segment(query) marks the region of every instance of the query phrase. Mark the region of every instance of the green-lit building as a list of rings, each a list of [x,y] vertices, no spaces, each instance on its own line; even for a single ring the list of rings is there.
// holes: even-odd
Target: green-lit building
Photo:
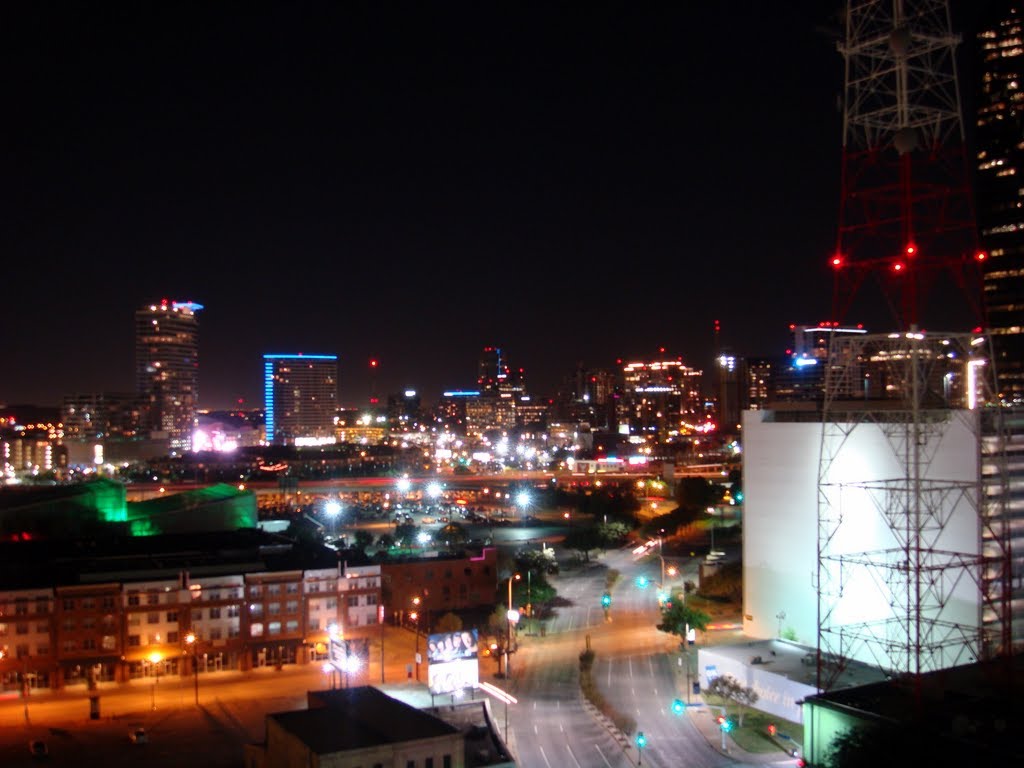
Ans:
[[[161,534],[229,531],[257,527],[257,502],[254,494],[226,484],[219,484],[197,490],[165,495],[144,501],[127,502],[125,485],[103,477],[74,485],[24,488],[12,487],[0,490],[0,541],[76,539],[112,536],[145,536]]]

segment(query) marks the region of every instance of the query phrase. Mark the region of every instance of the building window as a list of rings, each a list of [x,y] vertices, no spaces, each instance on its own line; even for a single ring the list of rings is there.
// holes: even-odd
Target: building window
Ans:
[[[221,640],[222,636],[222,631],[220,627],[211,627],[208,632],[208,636],[211,641]]]
[[[149,592],[147,595],[147,604],[152,605],[159,604],[160,600],[159,593],[155,592]]]
[[[127,638],[127,645],[130,647],[141,646],[141,639],[140,635],[136,634],[129,634]]]
[[[406,764],[406,768],[416,768],[416,764],[414,760],[407,760]]]
[[[28,614],[28,602],[27,598],[16,598],[15,603],[15,614],[20,616]]]
[[[147,624],[156,624],[160,622],[160,614],[155,612],[147,614]]]
[[[319,617],[311,617],[308,622],[309,629],[312,631],[318,631],[320,628],[320,622]]]
[[[239,606],[235,605],[231,605],[227,607],[227,618],[238,618],[240,614]]]
[[[75,600],[68,598],[62,599],[62,606],[64,611],[70,611],[74,610],[75,606]]]
[[[443,755],[443,768],[452,768],[452,760],[451,755],[445,754],[447,755]]]
[[[279,635],[281,632],[281,622],[269,622],[267,626],[269,635]]]
[[[38,614],[45,614],[49,612],[49,598],[45,597],[37,597],[35,605],[35,612]]]
[[[179,632],[175,631],[169,631],[167,637],[167,643],[175,644],[179,642]]]
[[[293,614],[298,613],[298,602],[294,600],[286,601],[285,614]]]
[[[166,614],[166,621],[169,623],[178,623],[178,611],[168,611]]]
[[[236,638],[240,636],[240,628],[236,625],[232,625],[228,627],[228,638]]]
[[[109,610],[114,608],[114,596],[104,596],[101,601],[101,605],[103,609]]]
[[[307,592],[311,593],[315,593],[320,591],[320,586],[319,582],[313,582],[307,585]]]
[[[114,650],[116,647],[116,640],[115,636],[111,635],[104,635],[102,638],[101,645],[104,650]]]
[[[137,613],[129,614],[128,621],[129,626],[141,626],[141,614]]]
[[[286,629],[288,633],[297,633],[299,628],[297,620],[290,620],[286,622]]]
[[[69,617],[62,620],[62,629],[65,631],[74,631],[76,624],[75,619]]]
[[[325,601],[325,609],[329,611],[336,611],[337,607],[337,600],[334,598],[330,598]]]
[[[366,605],[370,606],[374,606],[378,604],[377,594],[367,594],[366,597]]]
[[[62,642],[62,649],[64,653],[73,652],[77,649],[77,642],[72,639],[67,639]]]
[[[16,623],[16,634],[21,635],[28,634],[29,626],[27,623]]]
[[[211,607],[209,610],[209,619],[221,619],[221,611],[220,607]]]
[[[426,758],[425,759],[424,768],[434,768],[433,763],[433,759],[432,757],[428,757]]]
[[[95,650],[96,646],[95,638],[88,637],[90,638],[84,638],[82,642],[82,650]]]
[[[128,594],[128,606],[140,606],[140,597],[138,593]]]
[[[48,644],[40,643],[37,647],[37,656],[45,656],[49,655],[49,648]]]
[[[280,613],[280,603],[274,602],[268,604],[268,614],[272,615],[276,615]]]
[[[253,623],[250,627],[250,634],[255,637],[258,636],[262,636],[264,631],[263,623]]]
[[[347,599],[347,603],[348,607],[358,607],[359,603],[359,596],[349,596]]]
[[[94,616],[86,616],[82,618],[81,627],[84,629],[91,629],[95,628],[96,620]]]
[[[250,597],[259,597],[262,593],[262,589],[260,585],[250,585],[249,591]]]
[[[24,658],[30,656],[30,649],[29,645],[25,644],[16,645],[15,654],[17,658]]]
[[[286,592],[290,594],[297,594],[299,591],[299,586],[297,582],[293,582],[286,585]]]
[[[44,623],[40,623],[36,625],[36,634],[45,634],[49,632],[49,624]]]
[[[275,596],[280,594],[280,584],[272,584],[267,586],[267,596]]]

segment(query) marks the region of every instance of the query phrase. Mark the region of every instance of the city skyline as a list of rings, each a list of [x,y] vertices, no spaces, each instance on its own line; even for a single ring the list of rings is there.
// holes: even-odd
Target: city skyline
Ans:
[[[829,320],[831,280],[827,262],[835,237],[839,192],[842,59],[835,49],[841,6],[807,1],[780,8],[672,7],[580,9],[545,5],[381,9],[371,6],[248,9],[244,16],[204,5],[113,9],[103,15],[30,6],[16,10],[9,54],[14,64],[10,226],[5,232],[9,287],[3,307],[11,365],[0,385],[0,402],[57,405],[66,393],[130,390],[133,366],[131,318],[137,307],[164,299],[201,302],[199,407],[262,406],[261,358],[268,353],[337,354],[342,405],[415,387],[428,403],[446,389],[472,386],[479,350],[500,345],[536,395],[549,395],[578,365],[611,370],[619,359],[678,358],[708,374],[717,346],[743,357],[779,354],[789,345],[788,326]],[[884,314],[852,318],[883,331]]]

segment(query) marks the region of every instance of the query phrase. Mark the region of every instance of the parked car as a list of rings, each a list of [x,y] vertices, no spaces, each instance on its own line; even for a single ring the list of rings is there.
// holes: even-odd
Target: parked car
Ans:
[[[135,744],[143,744],[148,742],[148,735],[144,728],[140,728],[132,729],[129,733],[129,740]]]

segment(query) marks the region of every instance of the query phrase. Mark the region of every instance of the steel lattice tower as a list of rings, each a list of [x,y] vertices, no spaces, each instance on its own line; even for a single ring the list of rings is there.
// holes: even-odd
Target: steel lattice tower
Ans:
[[[836,249],[831,261],[834,269],[833,321],[844,322],[857,298],[886,301],[897,328],[904,329],[929,320],[925,298],[940,287],[958,286],[962,301],[970,310],[972,326],[982,325],[980,260],[985,257],[978,249],[955,55],[960,38],[953,34],[946,0],[851,0],[845,8],[845,41],[838,46],[845,64],[841,195]],[[880,291],[867,293],[867,282],[876,283]]]
[[[981,332],[980,261],[970,188],[955,59],[959,37],[953,34],[946,0],[849,0],[845,10],[845,41],[838,46],[846,64],[840,218],[834,264],[833,321],[842,322],[856,300],[868,298],[868,279],[876,282],[894,320],[894,332],[832,338],[826,374],[818,473],[818,688],[836,688],[851,659],[870,661],[893,674],[915,675],[1004,653],[1011,647],[1009,526],[1006,451],[1008,440],[996,402],[990,340]],[[960,331],[933,333],[919,330],[928,316],[927,298],[944,300],[945,321],[959,309],[968,321]],[[952,308],[937,284],[943,278],[956,289],[960,304]]]

